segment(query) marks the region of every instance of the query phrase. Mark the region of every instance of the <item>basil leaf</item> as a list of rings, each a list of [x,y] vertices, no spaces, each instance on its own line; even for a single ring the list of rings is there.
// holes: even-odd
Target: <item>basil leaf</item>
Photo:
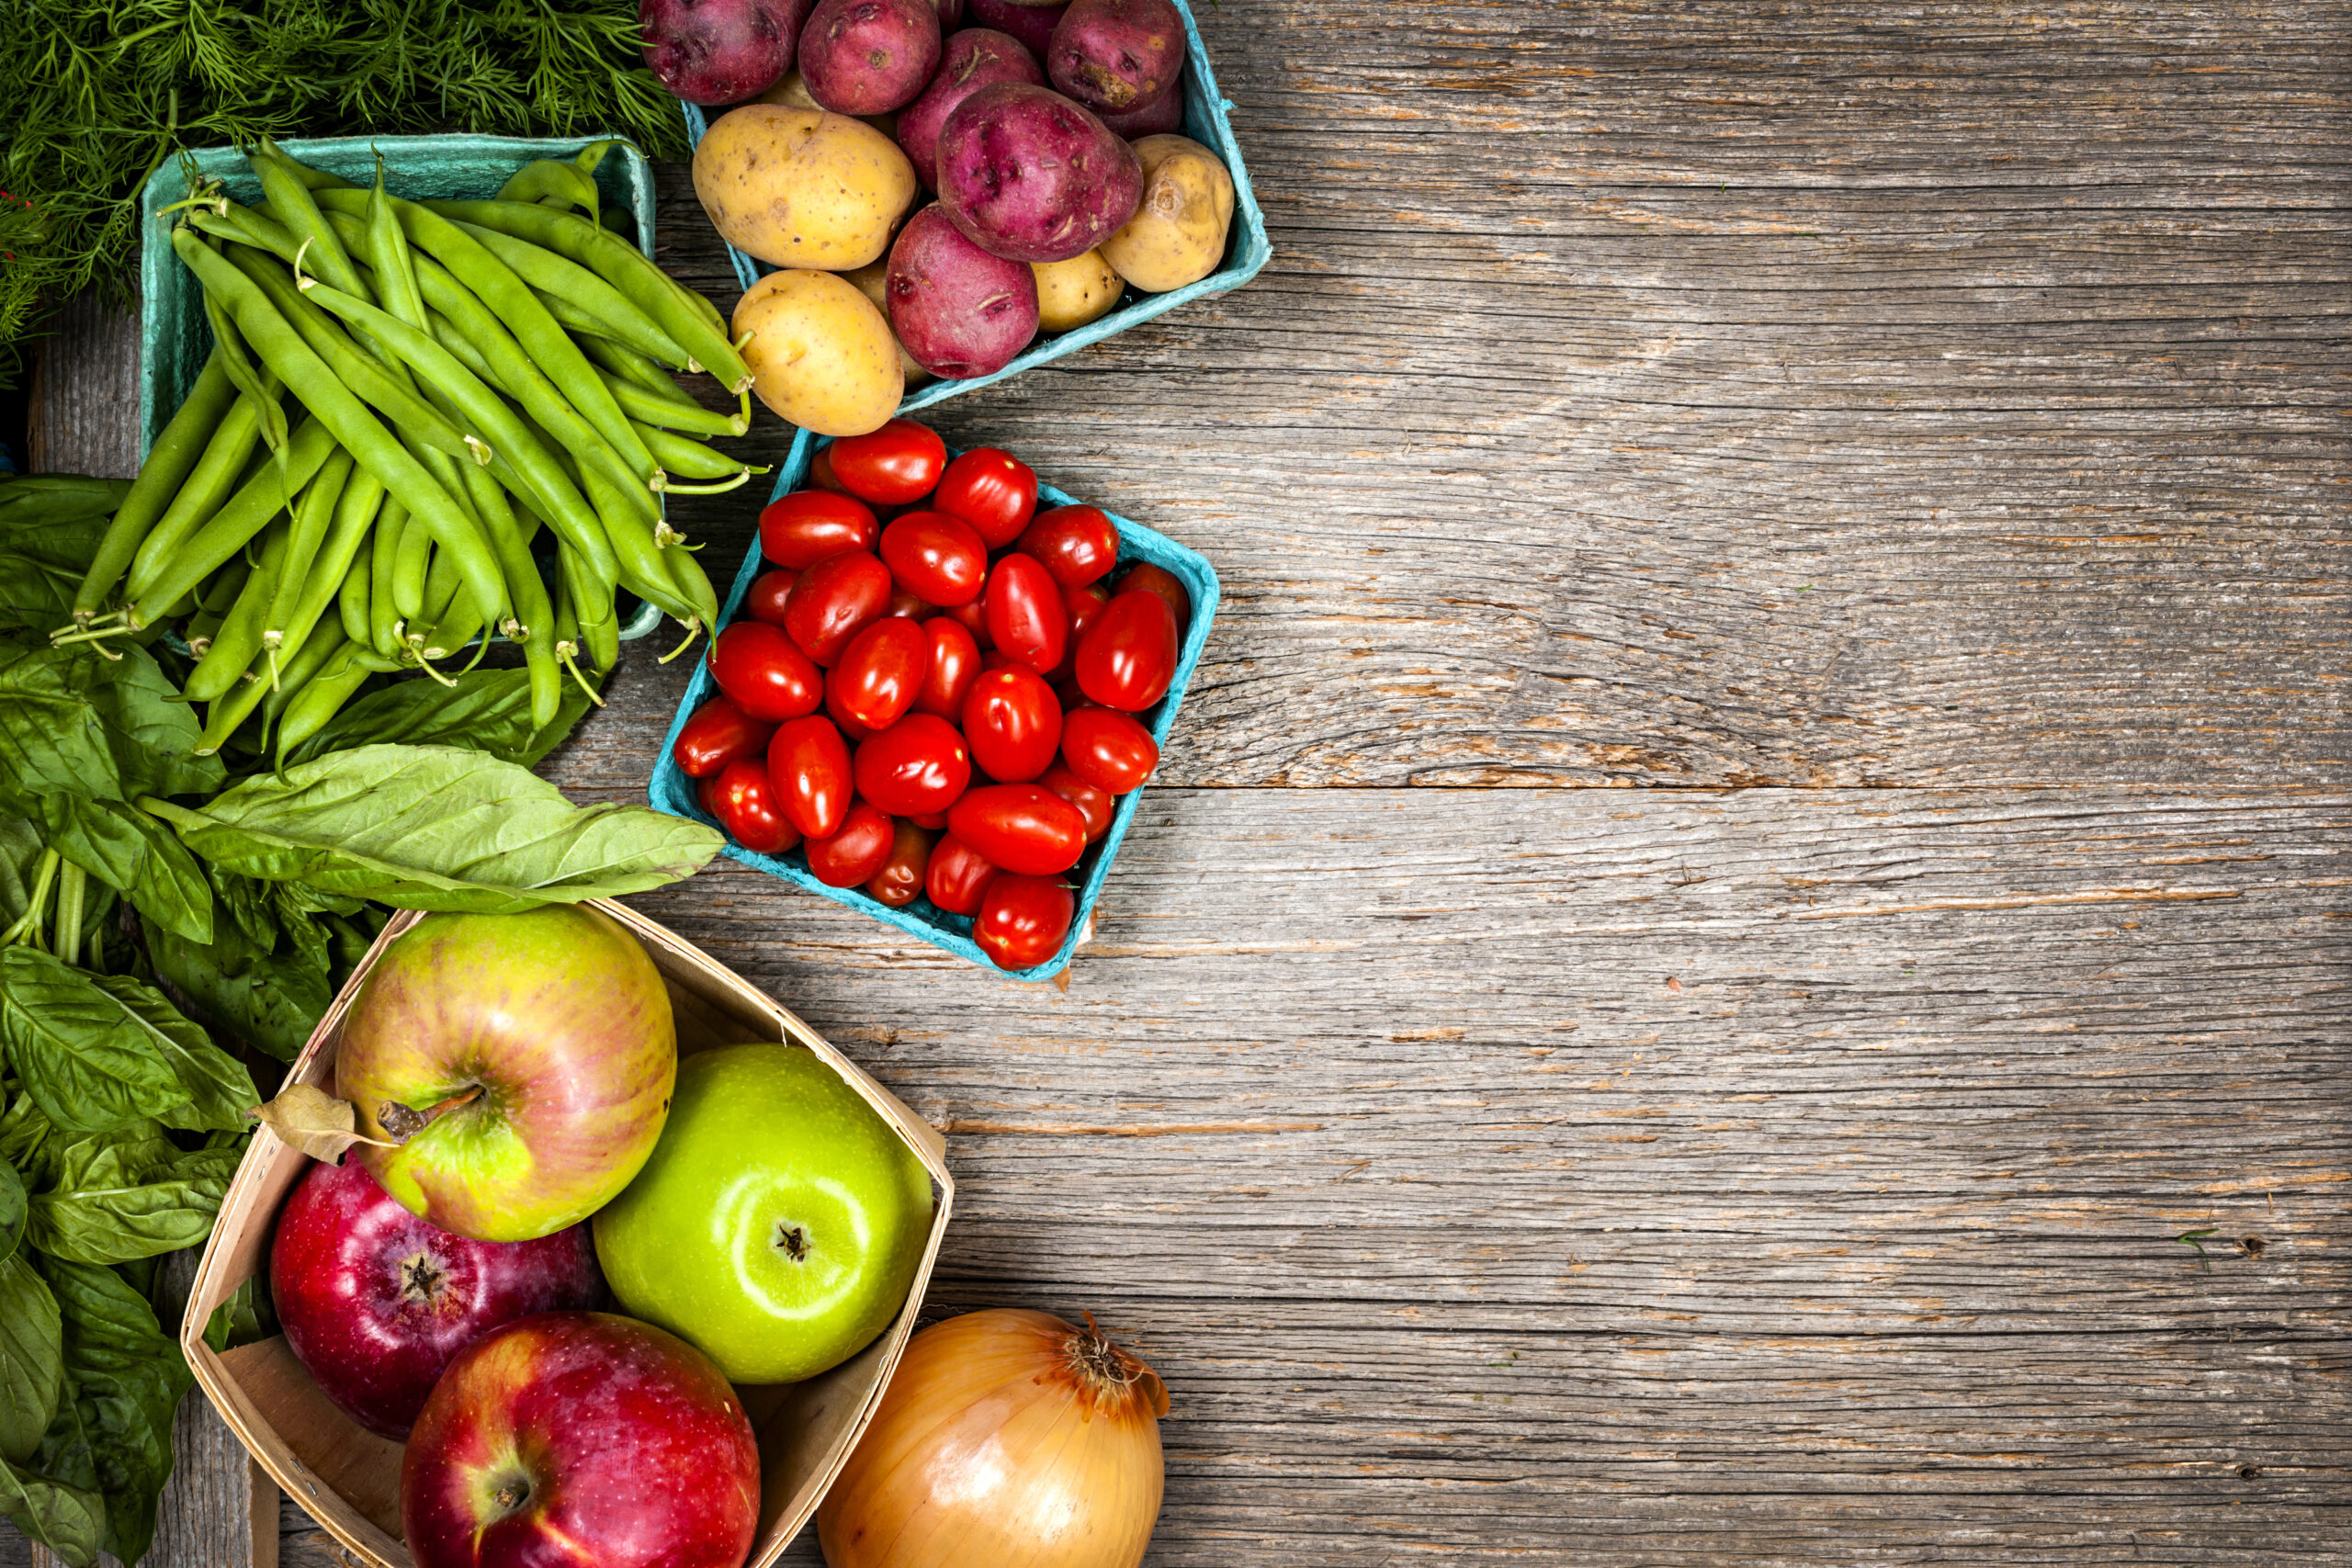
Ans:
[[[64,1179],[60,1188],[31,1199],[28,1235],[32,1245],[48,1258],[101,1266],[152,1257],[200,1244],[208,1235],[240,1156],[235,1149],[182,1152],[159,1136],[125,1141],[90,1140],[96,1147],[78,1144],[66,1152]]]
[[[329,976],[297,958],[279,958],[254,949],[232,921],[221,920],[210,945],[192,942],[172,931],[151,931],[148,950],[159,976],[187,994],[220,1029],[278,1060],[292,1061],[334,998]]]
[[[20,1094],[11,1100],[6,1112],[0,1114],[0,1159],[8,1163],[15,1171],[30,1178],[37,1186],[53,1180],[55,1134],[53,1125],[28,1097]]]
[[[73,486],[49,484],[47,476],[36,481],[14,480],[0,488],[0,623],[46,632],[68,623],[77,588],[107,530],[108,518],[127,487],[127,481],[75,480]]]
[[[65,1390],[59,1414],[28,1469],[47,1479],[101,1494],[107,1518],[102,1546],[123,1563],[135,1563],[152,1543],[156,1501],[172,1468],[171,1433],[175,1411],[193,1381],[175,1343],[164,1334],[149,1303],[110,1269],[44,1257],[40,1265],[62,1312]]]
[[[60,855],[129,898],[151,925],[169,930],[198,942],[209,942],[214,922],[213,899],[202,869],[177,838],[148,814],[122,803],[58,795],[43,801],[43,815]]]
[[[266,1338],[278,1332],[277,1320],[261,1275],[247,1280],[218,1305],[209,1318],[202,1337],[216,1354]]]
[[[591,705],[586,693],[575,682],[565,685],[558,716],[542,730],[531,725],[528,672],[521,669],[478,669],[456,677],[455,688],[446,688],[422,677],[390,685],[357,698],[293,751],[288,761],[298,764],[329,753],[374,743],[449,746],[481,751],[528,767],[565,739]]]
[[[141,804],[172,824],[198,855],[250,876],[302,882],[314,890],[373,898],[401,908],[496,913],[648,890],[690,875],[715,854],[723,840],[714,829],[632,806],[572,807],[556,788],[520,767],[486,755],[449,748],[374,745],[332,754],[274,774],[244,779],[197,811],[152,799]]]
[[[0,1515],[13,1522],[28,1539],[48,1548],[72,1568],[90,1568],[96,1561],[107,1522],[102,1500],[92,1491],[51,1482],[0,1461]]]
[[[0,537],[13,537],[53,524],[107,516],[117,510],[131,486],[131,480],[73,474],[46,474],[17,477],[0,483]]]
[[[24,1257],[0,1258],[0,1460],[20,1461],[31,1458],[55,1416],[62,1384],[62,1345],[60,1310],[49,1288]]]
[[[12,1163],[0,1159],[0,1262],[13,1257],[24,1230],[28,1211],[27,1194],[21,1177]]]
[[[0,815],[0,923],[13,923],[23,916],[38,876],[38,862],[45,848],[44,837],[39,825],[19,816]]]
[[[115,999],[125,1012],[147,1029],[152,1043],[170,1065],[187,1096],[186,1103],[166,1110],[156,1118],[165,1125],[185,1130],[242,1132],[251,1124],[244,1114],[263,1100],[247,1068],[215,1044],[201,1027],[181,1014],[160,992],[126,976],[91,976],[91,983]]]
[[[220,759],[192,754],[201,726],[147,649],[127,644],[112,661],[82,646],[49,647],[0,638],[0,798],[19,815],[35,816],[39,800],[58,793],[96,799],[127,799],[141,794],[209,793],[223,784],[227,773]]]
[[[19,946],[0,950],[0,1043],[28,1094],[58,1127],[71,1132],[99,1133],[169,1111],[188,1099],[176,1071],[154,1042],[154,1031],[88,976],[36,949]]]

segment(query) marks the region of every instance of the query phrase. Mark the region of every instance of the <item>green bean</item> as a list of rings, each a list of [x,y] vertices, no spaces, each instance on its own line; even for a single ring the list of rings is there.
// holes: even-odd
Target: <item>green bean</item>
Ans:
[[[755,468],[707,446],[647,423],[639,424],[639,434],[667,469],[690,479],[741,479],[752,474],[771,471],[764,468]]]
[[[567,671],[595,705],[604,707],[605,702],[595,683],[590,681],[579,666],[582,641],[577,616],[573,608],[570,577],[560,560],[552,599],[554,620],[554,655],[562,669]]]
[[[247,159],[258,175],[266,199],[298,246],[307,241],[311,244],[310,269],[336,287],[362,298],[374,299],[360,279],[352,260],[296,172],[300,166],[265,136],[257,152]]]
[[[387,501],[371,536],[368,645],[379,655],[395,656],[401,649],[400,620],[392,582],[400,545],[408,526],[407,511],[395,498]]]
[[[261,648],[266,615],[285,558],[289,529],[283,524],[274,524],[264,541],[261,555],[232,607],[224,618],[210,645],[186,681],[182,690],[190,702],[214,702],[229,692],[239,678],[246,674]]]
[[[573,214],[531,204],[496,201],[441,201],[426,204],[438,215],[500,231],[568,256],[599,274],[633,301],[732,393],[749,389],[752,375],[721,327],[689,302],[695,297],[633,246],[599,226]]]
[[[438,545],[454,552],[487,616],[503,609],[503,587],[494,557],[473,522],[348,389],[339,382],[243,273],[183,228],[174,235],[174,246],[209,290],[221,293],[248,339],[310,412],[433,534]]]
[[[551,289],[534,286],[533,294],[555,320],[577,340],[594,337],[620,343],[644,353],[661,364],[683,370],[687,367],[689,356],[656,327],[649,332],[639,327],[619,325],[602,312],[594,311]],[[509,243],[560,262],[553,254],[510,240]],[[582,269],[575,269],[602,288],[610,288],[602,280]],[[479,236],[491,235],[492,231],[475,231]]]
[[[164,619],[171,605],[243,547],[298,495],[337,446],[334,434],[314,419],[308,419],[295,430],[288,445],[288,470],[281,473],[275,463],[266,462],[226,504],[157,566],[153,576],[142,584],[137,576],[146,553],[135,566],[130,590],[134,596],[122,612],[125,624],[137,629]]]
[[[295,700],[334,654],[345,648],[346,641],[339,623],[329,622],[304,637],[298,650],[286,660],[278,680],[261,702],[266,731]]]
[[[85,626],[128,570],[138,547],[207,455],[212,432],[226,420],[241,395],[231,380],[223,357],[217,346],[193,387],[154,444],[110,521],[74,599],[74,624]]]
[[[584,475],[621,567],[619,582],[691,628],[699,623],[696,603],[683,591],[665,557],[684,554],[683,550],[665,550],[655,534],[628,510],[615,503],[599,476]]]
[[[582,415],[616,451],[640,482],[658,489],[661,472],[577,346],[513,271],[458,225],[424,206],[394,198],[390,205],[405,237],[438,261],[495,315]],[[356,192],[326,192],[322,207],[352,209]],[[536,211],[564,220],[571,216],[532,206],[503,203],[520,211]]]
[[[261,438],[284,468],[288,434],[284,411],[248,354],[241,334],[222,305],[208,290],[202,305],[214,339],[214,346],[231,380],[257,411]]]
[[[713,435],[741,436],[749,428],[748,394],[742,394],[745,408],[740,416],[707,409],[687,400],[666,399],[652,393],[635,382],[599,370],[600,375],[631,420],[639,425],[639,435],[645,436],[644,426]]]
[[[356,642],[370,641],[369,595],[372,558],[355,552],[355,558],[346,571],[337,595],[339,618],[346,637]]]
[[[655,393],[688,401],[693,401],[658,361],[598,333],[581,337],[578,341],[585,355],[616,376]]]
[[[212,702],[208,711],[206,723],[193,750],[197,756],[216,755],[240,729],[267,693],[266,682],[256,679],[248,679],[238,683],[230,693]]]
[[[286,704],[278,718],[277,739],[278,767],[282,769],[289,754],[322,728],[376,671],[365,660],[366,650],[356,638],[342,643],[321,668]]]
[[[121,590],[126,600],[137,598],[140,589],[153,581],[187,537],[201,527],[269,461],[266,453],[257,463],[254,459],[259,443],[258,416],[251,401],[241,395],[207,446],[205,455],[164,514],[138,547]]]
[[[477,434],[464,431],[417,395],[412,384],[356,343],[327,314],[300,293],[291,274],[242,245],[229,255],[261,288],[312,349],[352,390],[400,427],[413,432],[427,446],[469,462],[487,461],[493,449]]]
[[[497,195],[500,200],[548,203],[565,209],[585,207],[592,218],[601,217],[601,195],[588,170],[576,162],[537,160],[522,165],[500,188]]]
[[[271,649],[271,637],[278,637],[277,647],[289,648],[301,643],[325,617],[330,603],[337,600],[345,582],[362,564],[360,558],[385,496],[380,484],[364,472],[354,474],[339,496],[330,526],[306,570],[297,577],[290,545],[287,568],[281,572],[278,599],[264,636],[265,651]]]
[[[347,190],[358,188],[350,181],[326,171],[288,159],[290,170],[300,183],[313,193],[322,189]]]
[[[208,234],[272,254],[289,264],[301,251],[288,230],[271,214],[224,199],[219,211],[202,208],[189,213],[188,221]]]
[[[559,547],[559,574],[564,590],[567,610],[573,617],[579,639],[592,664],[600,673],[609,671],[618,658],[618,626],[611,584],[599,580],[576,552]]]
[[[304,491],[292,512],[292,525],[275,592],[266,610],[262,643],[265,652],[272,657],[286,643],[285,628],[293,616],[315,561],[340,511],[340,504],[354,466],[348,453],[337,447]]]
[[[523,418],[430,334],[312,279],[306,295],[337,315],[367,327],[472,423],[486,431],[515,477],[514,483],[539,503],[541,512],[568,537],[596,534],[596,517],[556,456]]]
[[[535,727],[552,722],[560,698],[561,673],[554,655],[554,616],[548,589],[530,550],[530,531],[513,513],[497,484],[487,475],[471,475],[468,481],[476,489],[475,502],[485,517],[505,571],[515,616],[498,629],[524,647]]]

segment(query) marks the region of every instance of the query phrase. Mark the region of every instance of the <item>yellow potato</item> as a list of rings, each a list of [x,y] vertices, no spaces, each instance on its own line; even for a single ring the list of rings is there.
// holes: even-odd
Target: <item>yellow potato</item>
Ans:
[[[1060,263],[1031,264],[1037,282],[1040,330],[1046,333],[1059,333],[1095,321],[1115,307],[1123,292],[1122,281],[1098,250],[1091,250]]]
[[[912,204],[918,188],[911,164],[894,141],[857,120],[819,110],[752,103],[730,111],[711,125],[695,152],[692,168],[695,192],[721,237],[748,254],[777,266],[842,270],[865,265],[886,252],[894,226]]]
[[[1165,292],[1207,277],[1221,262],[1236,201],[1234,182],[1219,159],[1207,148],[1183,136],[1161,134],[1141,138],[1133,144],[1143,168],[1144,190],[1136,217],[1099,247],[1104,260],[1128,283],[1147,292]]]
[[[751,333],[742,355],[754,375],[754,391],[767,407],[788,422],[823,435],[856,435],[876,429],[893,415],[904,391],[897,345],[881,313],[853,284],[829,272],[788,269],[763,276],[738,303],[730,327],[737,341]]]
[[[865,295],[888,320],[887,279],[888,260],[887,255],[880,260],[842,275]],[[918,387],[932,378],[929,373],[912,359],[900,344],[899,352],[901,369],[907,387]]]

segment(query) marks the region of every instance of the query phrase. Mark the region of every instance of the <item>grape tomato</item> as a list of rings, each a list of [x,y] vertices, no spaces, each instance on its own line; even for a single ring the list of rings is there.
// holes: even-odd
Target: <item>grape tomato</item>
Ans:
[[[1118,538],[1114,525],[1101,509],[1088,505],[1069,505],[1038,513],[1020,536],[1014,549],[1039,561],[1062,588],[1077,588],[1094,582],[1111,571],[1118,556]]]
[[[823,675],[786,633],[761,621],[741,621],[726,627],[713,642],[708,658],[713,676],[722,692],[752,717],[774,723],[792,720],[814,712],[822,702]]]
[[[912,421],[896,417],[867,434],[836,439],[827,450],[833,477],[854,496],[882,505],[905,505],[929,495],[940,482],[947,464],[944,443],[937,434]]]
[[[974,942],[1001,970],[1022,970],[1046,963],[1057,953],[1074,919],[1075,898],[1071,889],[1049,875],[1011,874],[993,878],[983,893],[973,930]]]
[[[790,590],[799,574],[797,570],[781,568],[765,571],[757,578],[747,592],[743,608],[745,614],[756,620],[781,627],[784,624],[784,614]]]
[[[872,551],[881,526],[873,510],[856,499],[820,490],[805,490],[784,496],[765,506],[759,518],[762,555],[778,566],[802,570],[828,558],[854,551]]]
[[[1116,803],[1113,794],[1081,778],[1066,765],[1057,764],[1040,775],[1035,782],[1077,807],[1085,820],[1088,843],[1096,842],[1106,834],[1114,818]]]
[[[973,683],[962,710],[962,728],[975,763],[994,779],[1010,783],[1032,781],[1051,766],[1061,739],[1064,718],[1058,700],[1040,674],[1024,667],[1014,665],[982,672]]]
[[[1149,562],[1138,562],[1121,574],[1112,585],[1112,595],[1140,590],[1154,592],[1169,605],[1180,630],[1189,626],[1191,605],[1189,594],[1181,581],[1166,570]]]
[[[1159,748],[1148,730],[1130,715],[1106,707],[1088,706],[1067,716],[1061,732],[1061,751],[1065,764],[1079,776],[1115,795],[1138,788],[1151,774],[1159,760]]]
[[[827,837],[839,829],[850,807],[853,791],[851,757],[841,732],[830,718],[814,715],[782,724],[769,744],[766,770],[776,793],[779,811],[803,834],[812,839]]]
[[[730,839],[742,847],[760,853],[777,854],[790,849],[802,836],[783,810],[767,772],[756,760],[741,759],[729,763],[714,780],[711,801],[712,813]]]
[[[715,775],[739,758],[762,756],[775,725],[752,717],[730,698],[722,694],[707,701],[691,716],[674,741],[672,752],[678,767],[689,776],[699,779]]]
[[[880,870],[866,883],[866,892],[888,908],[903,908],[922,895],[933,835],[903,818],[894,821],[894,839],[888,856]]]
[[[925,676],[912,705],[916,710],[960,723],[964,700],[981,669],[981,653],[970,632],[959,622],[945,615],[922,624],[929,645],[929,660]]]
[[[879,554],[896,583],[933,605],[950,607],[968,604],[982,592],[988,579],[987,547],[971,525],[951,515],[933,511],[913,511],[898,517],[881,531]]]
[[[1037,501],[1038,480],[1035,470],[1001,448],[970,448],[947,465],[932,502],[939,511],[959,518],[974,528],[991,551],[1012,544],[1031,521]]]
[[[1176,620],[1164,600],[1152,591],[1137,589],[1120,592],[1106,604],[1077,649],[1073,674],[1087,697],[1107,707],[1132,712],[1148,708],[1162,697],[1172,681],[1179,653]]]
[[[896,838],[892,818],[870,803],[860,800],[851,806],[836,833],[821,838],[810,838],[804,846],[810,872],[829,886],[843,887],[867,882],[880,872],[888,860]]]
[[[924,818],[947,811],[967,788],[971,778],[971,758],[967,739],[944,719],[930,714],[909,714],[892,726],[867,738],[857,748],[853,760],[854,792],[892,815]]]
[[[888,570],[876,556],[862,551],[831,557],[802,571],[787,596],[783,630],[817,664],[829,666],[837,661],[852,639],[870,624],[884,617],[893,589]]]
[[[921,625],[908,618],[885,616],[865,627],[851,640],[827,678],[828,711],[835,706],[869,731],[888,728],[910,710],[927,674],[931,657],[931,642]]]
[[[925,893],[933,904],[948,914],[968,916],[977,912],[985,888],[1000,874],[998,868],[949,831],[933,845],[926,870]]]
[[[986,596],[987,622],[992,643],[1012,659],[1044,673],[1060,664],[1068,646],[1068,617],[1058,587],[1042,563],[1026,555],[1010,554],[1001,558],[990,570]]]
[[[1070,868],[1082,856],[1087,842],[1085,818],[1075,806],[1034,783],[1001,783],[967,791],[949,810],[950,832],[1000,868],[1027,875],[1051,875]]]

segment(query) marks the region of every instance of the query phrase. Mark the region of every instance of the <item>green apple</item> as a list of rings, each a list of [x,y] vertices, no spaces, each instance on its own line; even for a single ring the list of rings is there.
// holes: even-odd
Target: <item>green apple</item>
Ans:
[[[802,1381],[836,1366],[873,1342],[901,1309],[923,1251],[933,1209],[930,1174],[902,1139],[853,1089],[806,1048],[761,1042],[714,1048],[681,1058],[670,1115],[651,1156],[634,1181],[594,1219],[598,1257],[614,1293],[627,1313],[675,1332],[712,1358],[734,1382],[758,1384]]]

